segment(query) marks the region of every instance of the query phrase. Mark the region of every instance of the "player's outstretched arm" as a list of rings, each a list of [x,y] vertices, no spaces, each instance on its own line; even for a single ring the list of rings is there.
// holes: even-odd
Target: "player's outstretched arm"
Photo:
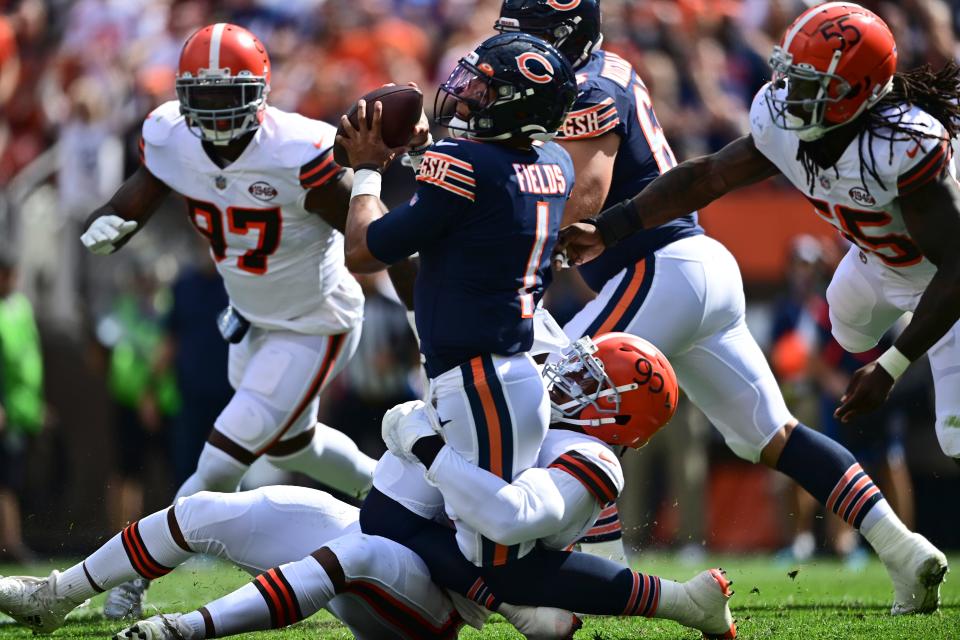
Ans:
[[[111,253],[125,244],[138,229],[142,227],[163,201],[170,191],[169,187],[141,165],[133,175],[126,180],[106,204],[96,210],[88,217],[81,240],[87,249],[94,253],[103,255]]]
[[[572,264],[581,264],[597,257],[604,249],[642,229],[658,226],[703,207],[729,192],[741,187],[761,181],[778,173],[777,167],[756,148],[752,136],[746,135],[732,142],[716,153],[685,161],[653,180],[641,193],[606,210],[590,222],[573,225],[561,234],[557,251],[564,252]]]
[[[720,197],[736,189],[761,181],[778,173],[776,166],[757,149],[751,135],[746,135],[732,142],[716,153],[685,161],[658,177],[630,201],[607,210],[596,221],[607,246],[640,229],[654,227],[686,215],[709,204]]]
[[[835,415],[844,422],[876,409],[886,400],[895,382],[911,362],[924,354],[960,320],[960,252],[956,252],[955,239],[960,237],[960,187],[952,177],[944,172],[939,178],[900,198],[901,211],[909,233],[925,256],[936,265],[937,270],[920,298],[911,321],[888,351],[877,360],[859,369],[854,375]]]

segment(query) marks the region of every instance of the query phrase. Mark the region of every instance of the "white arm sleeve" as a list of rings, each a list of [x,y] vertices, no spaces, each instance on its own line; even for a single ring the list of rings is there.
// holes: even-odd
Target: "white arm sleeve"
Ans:
[[[503,545],[512,545],[552,535],[565,528],[567,519],[577,517],[579,509],[575,505],[592,504],[593,499],[581,483],[570,475],[558,469],[531,468],[526,470],[510,483],[470,463],[449,446],[444,446],[428,470],[427,479],[439,488],[447,505],[466,523],[486,538]]]

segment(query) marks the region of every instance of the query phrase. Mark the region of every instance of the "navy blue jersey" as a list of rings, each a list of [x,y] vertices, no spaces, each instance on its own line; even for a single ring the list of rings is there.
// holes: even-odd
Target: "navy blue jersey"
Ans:
[[[445,139],[436,143],[425,155],[417,176],[420,185],[411,202],[389,212],[368,227],[367,246],[375,257],[387,265],[419,251],[420,265],[415,288],[415,317],[428,376],[432,377],[482,354],[512,355],[530,350],[533,340],[532,316],[550,276],[550,260],[567,199],[573,186],[574,172],[570,155],[553,141],[524,151],[501,144]]]
[[[597,137],[613,132],[621,138],[614,165],[611,187],[603,209],[637,194],[659,175],[675,165],[676,161],[656,118],[647,89],[630,64],[612,52],[595,50],[586,64],[577,70],[579,93],[575,104],[558,136],[558,140],[575,140]],[[625,239],[593,261],[580,267],[581,274],[589,286],[598,292],[608,280],[624,268],[635,263],[651,252],[682,238],[703,233],[695,213],[654,228],[641,231]]]

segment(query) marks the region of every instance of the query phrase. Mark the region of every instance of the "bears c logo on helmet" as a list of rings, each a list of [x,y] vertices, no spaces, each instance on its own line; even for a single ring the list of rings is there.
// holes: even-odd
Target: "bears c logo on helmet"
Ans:
[[[544,84],[548,83],[553,79],[554,73],[554,69],[551,63],[543,56],[538,53],[532,52],[525,52],[516,58],[519,69],[522,74],[529,79],[537,83]],[[538,72],[537,66],[541,67],[542,73]],[[530,64],[534,64],[533,68]]]
[[[566,2],[562,2],[559,0],[547,0],[546,4],[551,7],[557,10],[562,11],[566,11],[571,10],[575,8],[581,4],[581,0],[570,0]]]

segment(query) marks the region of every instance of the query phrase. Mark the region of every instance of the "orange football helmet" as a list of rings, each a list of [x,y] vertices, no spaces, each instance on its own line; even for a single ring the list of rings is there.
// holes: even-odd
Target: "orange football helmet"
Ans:
[[[191,130],[202,139],[218,144],[226,144],[231,140],[257,128],[262,119],[270,86],[270,62],[265,47],[252,33],[242,27],[226,23],[218,23],[201,28],[188,38],[182,49],[175,83],[182,113],[186,118]]]
[[[850,122],[878,101],[891,90],[897,63],[897,47],[890,29],[877,15],[863,7],[850,2],[829,2],[808,9],[791,24],[769,60],[774,75],[765,96],[773,121],[778,127],[796,131],[801,140],[810,141],[818,139],[830,130]]]
[[[584,432],[609,444],[640,448],[673,417],[677,407],[678,387],[676,376],[667,358],[654,346],[644,339],[625,333],[606,333],[593,340],[587,337],[577,340],[566,352],[560,361],[546,365],[544,372],[550,391],[553,422],[579,425]]]

